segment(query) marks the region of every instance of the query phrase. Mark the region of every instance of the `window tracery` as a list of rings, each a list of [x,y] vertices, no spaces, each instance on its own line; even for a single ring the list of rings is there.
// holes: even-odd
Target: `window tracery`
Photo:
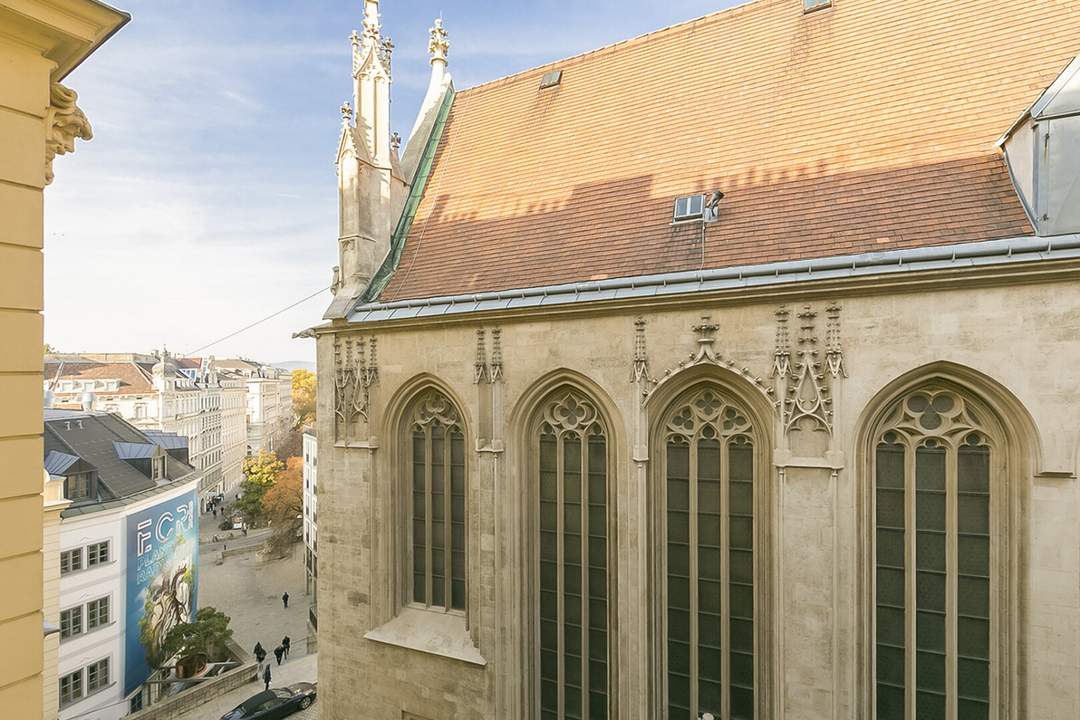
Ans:
[[[755,430],[747,412],[715,387],[707,386],[691,392],[668,413],[664,423],[665,573],[665,614],[666,703],[668,720],[695,720],[708,712],[723,718],[754,718],[756,674],[755,591]]]
[[[464,434],[459,413],[453,402],[438,390],[429,389],[415,400],[410,418],[410,444],[408,477],[410,485],[409,518],[409,601],[425,607],[464,612],[466,605],[466,478]]]
[[[947,387],[929,386],[907,394],[893,405],[875,434],[874,477],[874,685],[877,720],[910,720],[927,717],[949,717],[961,720],[989,717],[995,704],[993,689],[994,627],[998,621],[990,612],[998,580],[992,560],[1002,541],[992,515],[991,497],[1004,469],[1003,454],[995,426],[972,399]]]
[[[538,543],[536,555],[537,687],[539,718],[603,720],[609,716],[609,621],[608,456],[607,431],[596,405],[577,391],[561,391],[541,406],[537,433]]]

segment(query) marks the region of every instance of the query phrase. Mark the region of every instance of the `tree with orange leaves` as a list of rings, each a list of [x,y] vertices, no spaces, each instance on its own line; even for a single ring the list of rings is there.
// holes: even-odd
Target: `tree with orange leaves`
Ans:
[[[269,543],[278,554],[284,554],[302,536],[303,526],[303,460],[299,457],[289,457],[286,462],[285,468],[277,474],[275,482],[266,492],[262,499],[265,516],[269,519],[274,530]]]

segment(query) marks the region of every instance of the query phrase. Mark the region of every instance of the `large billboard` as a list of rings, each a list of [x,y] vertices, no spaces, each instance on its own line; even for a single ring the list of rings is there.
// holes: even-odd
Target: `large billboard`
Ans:
[[[126,547],[127,551],[125,653],[124,693],[130,694],[149,678],[152,664],[166,660],[160,657],[161,645],[169,630],[181,623],[190,622],[196,614],[198,583],[198,534],[197,491],[193,491],[129,515],[126,521]]]

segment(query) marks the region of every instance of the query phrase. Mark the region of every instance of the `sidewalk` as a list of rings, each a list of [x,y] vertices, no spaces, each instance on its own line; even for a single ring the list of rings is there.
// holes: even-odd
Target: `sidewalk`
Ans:
[[[209,701],[195,710],[179,716],[174,720],[217,720],[223,715],[250,697],[263,690],[264,685],[260,680],[246,685],[227,694]],[[283,687],[298,682],[315,682],[317,678],[317,654],[311,654],[283,662],[281,666],[275,665],[272,654],[268,659],[271,665],[272,678],[271,688]],[[319,704],[318,699],[307,711],[290,716],[290,720],[319,720]]]

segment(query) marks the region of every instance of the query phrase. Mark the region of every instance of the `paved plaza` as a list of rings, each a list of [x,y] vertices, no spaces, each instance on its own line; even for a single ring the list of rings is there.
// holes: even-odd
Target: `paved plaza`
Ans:
[[[230,616],[234,640],[250,653],[257,642],[261,642],[271,659],[273,650],[287,634],[291,640],[291,657],[297,658],[307,653],[307,598],[305,594],[305,576],[302,545],[296,544],[290,558],[263,562],[256,552],[226,558],[224,564],[218,565],[219,552],[201,548],[200,559],[199,607],[212,606]],[[282,607],[281,594],[287,591],[291,597],[288,609]]]
[[[298,681],[315,682],[317,678],[317,654],[307,654],[307,603],[302,546],[296,545],[290,558],[263,562],[256,551],[227,558],[219,565],[221,543],[203,543],[200,548],[199,607],[214,607],[230,616],[234,640],[250,653],[258,641],[267,651],[272,670],[271,687],[281,687]],[[202,706],[182,716],[177,720],[218,720],[222,715],[262,689],[262,682],[252,682],[228,694],[208,701]],[[273,651],[285,634],[291,638],[290,658],[279,666],[275,663]],[[291,717],[297,720],[318,720],[319,702],[312,707]],[[284,609],[280,596],[286,591],[290,594],[289,608]],[[258,541],[249,535],[246,539],[236,538],[237,546]]]

